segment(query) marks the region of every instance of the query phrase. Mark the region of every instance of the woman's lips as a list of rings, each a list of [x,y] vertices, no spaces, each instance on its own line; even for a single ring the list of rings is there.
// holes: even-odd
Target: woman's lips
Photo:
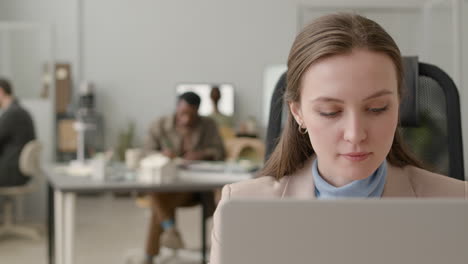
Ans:
[[[367,159],[371,154],[371,152],[354,152],[350,153],[342,154],[343,157],[351,161],[362,161]]]

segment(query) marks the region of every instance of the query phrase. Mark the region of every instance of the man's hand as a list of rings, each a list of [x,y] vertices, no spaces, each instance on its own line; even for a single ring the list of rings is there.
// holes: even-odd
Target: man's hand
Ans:
[[[189,160],[203,160],[205,158],[203,152],[199,151],[190,151],[192,152],[187,152],[183,157],[184,159]]]
[[[168,149],[164,149],[162,152],[162,154],[171,159],[175,158],[176,156],[176,155],[172,150]]]

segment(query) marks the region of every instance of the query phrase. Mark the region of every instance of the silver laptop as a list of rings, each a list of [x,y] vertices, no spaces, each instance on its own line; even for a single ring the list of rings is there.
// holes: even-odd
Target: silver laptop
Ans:
[[[269,264],[304,263],[333,264],[468,264],[468,201],[464,200],[402,199],[388,200],[356,200],[312,201],[284,200],[234,200],[227,203],[221,208],[221,264]]]

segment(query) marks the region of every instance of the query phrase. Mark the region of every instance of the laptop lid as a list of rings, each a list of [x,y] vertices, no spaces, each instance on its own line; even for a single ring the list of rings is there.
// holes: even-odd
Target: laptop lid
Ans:
[[[310,263],[331,264],[383,264],[408,263],[415,264],[468,263],[468,201],[463,200],[401,199],[389,200],[330,200],[326,201],[308,200],[234,200],[227,203],[221,208],[221,264],[253,263],[258,264]]]

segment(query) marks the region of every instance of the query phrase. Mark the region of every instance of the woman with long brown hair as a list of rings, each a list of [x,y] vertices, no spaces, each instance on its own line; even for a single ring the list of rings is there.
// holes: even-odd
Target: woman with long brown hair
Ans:
[[[340,13],[321,17],[303,29],[297,36],[293,44],[288,58],[287,85],[284,98],[289,107],[287,122],[277,145],[261,173],[264,177],[225,186],[223,190],[221,204],[235,197],[287,198],[321,199],[333,198],[404,197],[468,197],[468,183],[424,170],[405,148],[398,131],[400,99],[404,95],[402,58],[398,47],[389,34],[376,22],[355,14]],[[216,211],[212,236],[211,264],[219,263],[219,246],[219,217]]]

